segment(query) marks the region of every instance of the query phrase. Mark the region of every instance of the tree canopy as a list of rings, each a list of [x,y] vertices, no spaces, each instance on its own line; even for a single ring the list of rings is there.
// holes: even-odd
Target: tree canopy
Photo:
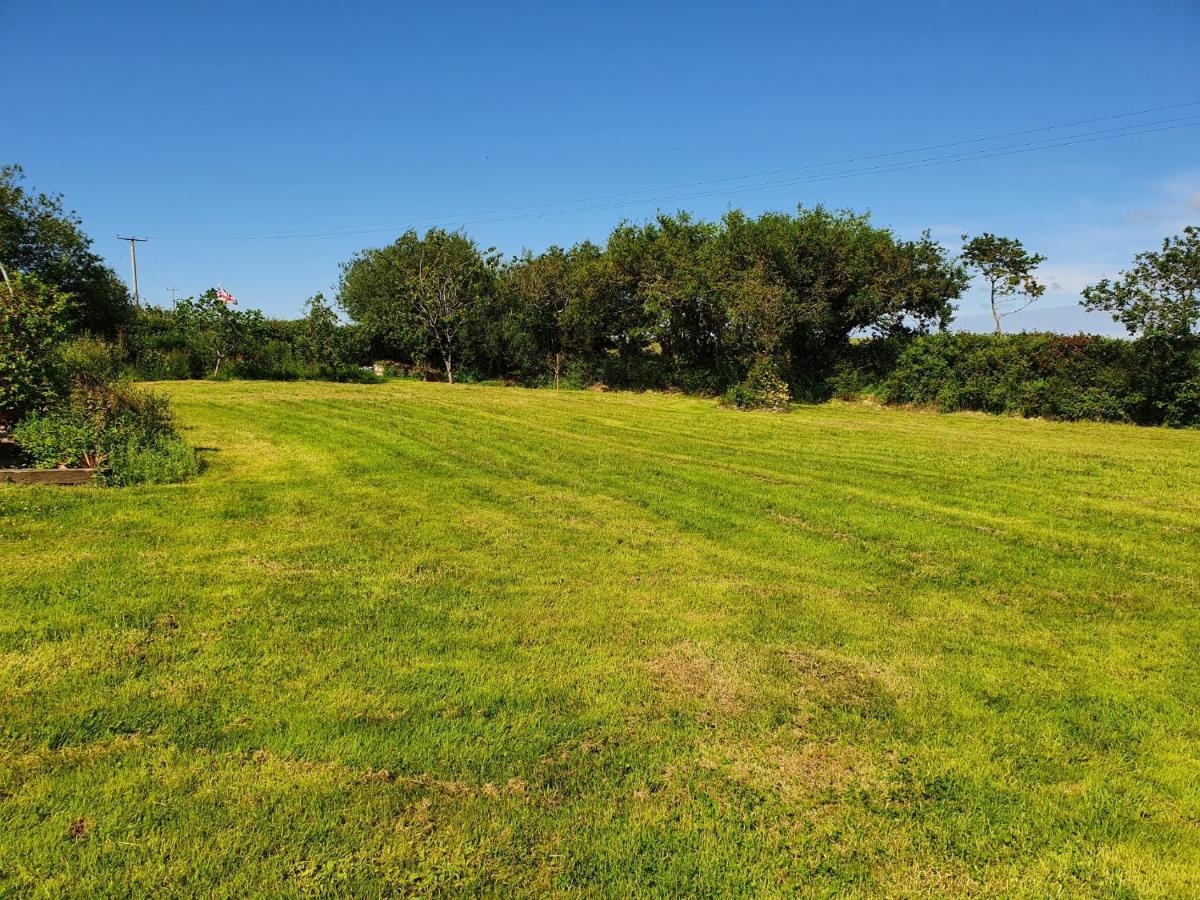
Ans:
[[[1045,260],[1045,256],[1027,251],[1020,240],[984,233],[974,238],[963,235],[964,245],[961,259],[966,267],[982,276],[989,288],[989,298],[996,334],[1002,333],[1002,319],[1023,310],[1038,300],[1045,293],[1045,286],[1034,276],[1034,271]]]
[[[792,382],[822,378],[856,332],[886,335],[921,332],[947,324],[967,279],[962,269],[928,234],[909,242],[871,224],[866,215],[801,208],[795,214],[769,213],[756,217],[733,211],[717,222],[698,221],[685,213],[661,214],[648,224],[620,223],[601,246],[589,242],[520,255],[504,263],[491,251],[481,252],[466,235],[433,229],[422,237],[410,231],[388,247],[364,251],[344,265],[339,301],[348,314],[368,329],[378,350],[401,359],[436,363],[452,376],[452,359],[490,373],[527,378],[537,372],[557,384],[566,366],[654,368],[665,382],[718,390],[744,376],[756,358],[767,355]]]
[[[1181,235],[1164,239],[1161,251],[1147,251],[1137,255],[1132,268],[1114,281],[1106,278],[1084,290],[1082,304],[1086,309],[1108,312],[1132,334],[1183,337],[1195,333],[1200,322],[1200,226],[1187,226]]]
[[[444,370],[449,381],[454,381],[455,365],[470,317],[495,295],[496,270],[500,257],[492,250],[483,253],[465,233],[432,228],[422,237],[411,229],[388,247],[363,251],[343,266],[339,301],[348,314],[365,326],[376,346],[390,355],[436,361]]]
[[[42,283],[67,296],[66,311],[69,326],[75,331],[111,335],[130,318],[132,309],[127,288],[114,271],[91,250],[91,239],[83,232],[78,214],[64,208],[62,194],[33,193],[23,186],[24,174],[20,165],[0,165],[0,261],[6,269],[34,276]]]

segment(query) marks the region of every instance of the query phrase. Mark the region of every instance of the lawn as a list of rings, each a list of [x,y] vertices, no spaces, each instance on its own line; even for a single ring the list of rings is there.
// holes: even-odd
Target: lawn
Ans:
[[[208,467],[190,484],[120,489],[0,487],[0,893],[55,896],[568,892],[604,895],[822,894],[1199,895],[1200,881],[1200,432],[934,414],[842,404],[798,408],[788,415],[737,413],[685,396],[540,391],[402,382],[367,385],[190,382],[163,385]]]

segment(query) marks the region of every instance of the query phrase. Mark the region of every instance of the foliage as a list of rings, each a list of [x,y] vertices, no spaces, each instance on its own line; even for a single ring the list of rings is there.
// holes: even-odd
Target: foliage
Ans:
[[[723,399],[725,405],[743,409],[763,409],[775,411],[786,411],[790,404],[791,397],[788,385],[782,378],[774,361],[768,356],[762,356],[753,363],[745,379],[741,382],[728,390]]]
[[[25,175],[19,165],[0,166],[0,262],[10,273],[17,272],[29,275],[68,298],[65,306],[67,322],[72,330],[112,336],[131,316],[132,308],[126,287],[112,270],[91,249],[91,241],[81,230],[81,221],[75,213],[64,209],[62,195],[29,192],[22,184]]]
[[[168,397],[135,387],[128,381],[96,382],[85,379],[76,380],[69,396],[44,411],[25,417],[14,430],[14,435],[23,450],[40,469],[68,466],[104,467],[106,483],[115,485],[183,480],[197,471],[195,452],[177,435]]]
[[[32,276],[12,271],[6,283],[0,283],[0,422],[13,419],[44,401],[52,393],[54,380],[53,349],[63,332],[66,296]]]
[[[1045,260],[1045,256],[1027,252],[1020,240],[985,233],[974,238],[963,235],[964,245],[961,258],[967,268],[981,275],[988,285],[990,305],[997,335],[1002,333],[1002,319],[1023,310],[1039,299],[1045,293],[1045,286],[1034,277],[1034,270]]]
[[[296,341],[297,348],[307,361],[316,367],[318,371],[326,374],[335,373],[345,368],[346,364],[345,340],[335,310],[327,303],[322,293],[318,293],[305,302],[306,315],[302,322]]]
[[[52,364],[59,393],[66,393],[77,387],[99,387],[119,377],[123,362],[123,353],[118,346],[100,338],[84,334],[55,345]]]
[[[0,486],[0,614],[5,636],[0,786],[0,894],[15,896],[505,895],[535,893],[593,896],[1194,896],[1200,876],[1196,764],[1200,432],[953,415],[843,404],[803,407],[787,415],[733,415],[692,397],[443,387],[396,379],[383,385],[178,383],[164,386],[192,442],[222,448],[207,459],[210,475],[169,490],[53,491]]]
[[[890,402],[928,405],[944,411],[967,410],[1071,420],[1082,419],[1177,425],[1200,424],[1185,398],[1190,380],[1200,375],[1200,353],[1100,337],[1027,333],[1014,335],[936,334],[913,339],[899,356],[894,368],[882,380],[879,393]]]
[[[340,324],[333,310],[319,294],[307,303],[308,316],[297,321],[265,319],[255,310],[217,309],[206,299],[181,301],[174,309],[143,308],[124,333],[129,369],[139,377],[154,380],[201,378],[216,377],[285,380],[313,378],[333,380],[370,380],[358,367],[371,359],[361,326]],[[214,342],[227,320],[226,313],[232,316],[234,346],[226,351],[218,369]],[[204,306],[204,315],[198,315],[195,306]]]
[[[732,211],[716,224],[698,221],[685,214],[658,216],[652,223],[617,225],[603,248],[584,243],[565,251],[555,246],[541,255],[525,254],[505,266],[501,277],[504,319],[497,327],[508,331],[509,364],[525,381],[538,382],[537,369],[555,378],[561,370],[607,372],[605,383],[621,387],[673,386],[688,390],[722,391],[738,381],[760,355],[770,355],[785,378],[805,396],[817,399],[834,364],[849,349],[851,334],[864,331],[881,336],[922,332],[947,323],[966,275],[927,234],[917,241],[900,241],[889,231],[872,226],[866,216],[800,208],[795,215],[769,213],[756,218]]]
[[[22,450],[37,468],[84,467],[95,467],[102,457],[99,449],[100,435],[96,420],[81,408],[70,406],[65,408],[31,414],[18,423],[13,432]]]
[[[432,228],[423,237],[410,230],[388,247],[363,251],[343,266],[339,300],[343,308],[369,331],[378,355],[410,360],[421,358],[440,364],[448,380],[454,382],[456,358],[462,353],[462,335],[472,314],[477,312],[494,296],[496,271],[500,259],[491,249],[483,253],[465,233]]]
[[[176,434],[145,441],[132,437],[110,443],[108,450],[108,464],[104,473],[99,476],[98,481],[109,486],[118,487],[140,484],[166,484],[187,481],[199,472],[199,463],[196,452],[184,439]]]
[[[1133,379],[1138,393],[1142,399],[1142,414],[1138,421],[1180,427],[1200,424],[1200,405],[1197,401],[1197,387],[1200,383],[1200,335],[1171,335],[1153,331],[1133,342],[1135,362]]]
[[[567,250],[554,246],[536,256],[527,251],[500,271],[499,291],[515,325],[510,338],[516,368],[536,378],[536,372],[550,370],[554,387],[560,387],[564,367],[569,356],[580,348],[579,330],[572,314],[573,306],[586,290],[586,269],[580,258],[596,251],[591,244]]]
[[[1133,344],[1078,337],[1018,336],[1011,341],[932,335],[946,328],[971,269],[988,279],[997,322],[1042,294],[1034,272],[1043,259],[1014,240],[985,233],[968,241],[958,262],[927,235],[907,242],[854,213],[801,208],[792,214],[731,212],[715,223],[680,213],[616,226],[603,244],[586,242],[502,261],[458,231],[409,232],[387,247],[361,252],[343,267],[338,303],[355,321],[346,325],[321,293],[309,299],[302,320],[271,320],[220,302],[214,290],[169,309],[146,308],[127,324],[118,350],[85,340],[62,352],[95,357],[70,364],[158,379],[195,378],[374,380],[364,365],[381,359],[409,377],[467,381],[685,392],[726,398],[734,406],[780,405],[786,393],[757,380],[766,372],[783,381],[788,399],[810,401],[871,395],[897,402],[1045,417],[1186,425],[1195,422],[1196,228],[1166,243],[1163,253],[1143,254],[1118,284],[1103,282],[1087,292],[1094,307],[1117,309],[1140,338]]]
[[[239,311],[220,299],[215,288],[211,288],[198,298],[188,298],[178,301],[174,310],[174,326],[192,352],[211,365],[210,373],[214,376],[218,375],[225,360],[251,355],[264,345],[268,327],[260,311],[254,310]]]
[[[1200,226],[1187,226],[1181,235],[1165,239],[1161,251],[1140,253],[1136,256],[1133,268],[1114,281],[1106,279],[1084,289],[1081,304],[1087,309],[1108,312],[1132,334],[1173,338],[1186,338],[1194,334],[1200,325]]]

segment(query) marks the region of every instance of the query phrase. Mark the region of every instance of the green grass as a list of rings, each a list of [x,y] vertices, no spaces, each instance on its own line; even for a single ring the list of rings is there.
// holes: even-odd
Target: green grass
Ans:
[[[163,384],[208,468],[187,484],[119,489],[0,487],[0,893],[176,895],[585,892],[600,895],[827,894],[1198,895],[1200,876],[1200,433],[922,413],[833,404],[781,415],[737,413],[684,397],[394,383],[366,385],[231,383]]]

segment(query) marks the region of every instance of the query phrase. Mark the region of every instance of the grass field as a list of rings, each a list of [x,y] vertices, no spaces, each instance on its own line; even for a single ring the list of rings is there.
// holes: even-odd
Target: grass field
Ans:
[[[1200,433],[933,414],[834,404],[777,415],[728,412],[700,399],[400,383],[361,386],[244,383],[163,384],[208,469],[190,484],[122,489],[0,487],[0,894],[525,893],[577,890],[608,896],[738,893],[1200,895]]]

